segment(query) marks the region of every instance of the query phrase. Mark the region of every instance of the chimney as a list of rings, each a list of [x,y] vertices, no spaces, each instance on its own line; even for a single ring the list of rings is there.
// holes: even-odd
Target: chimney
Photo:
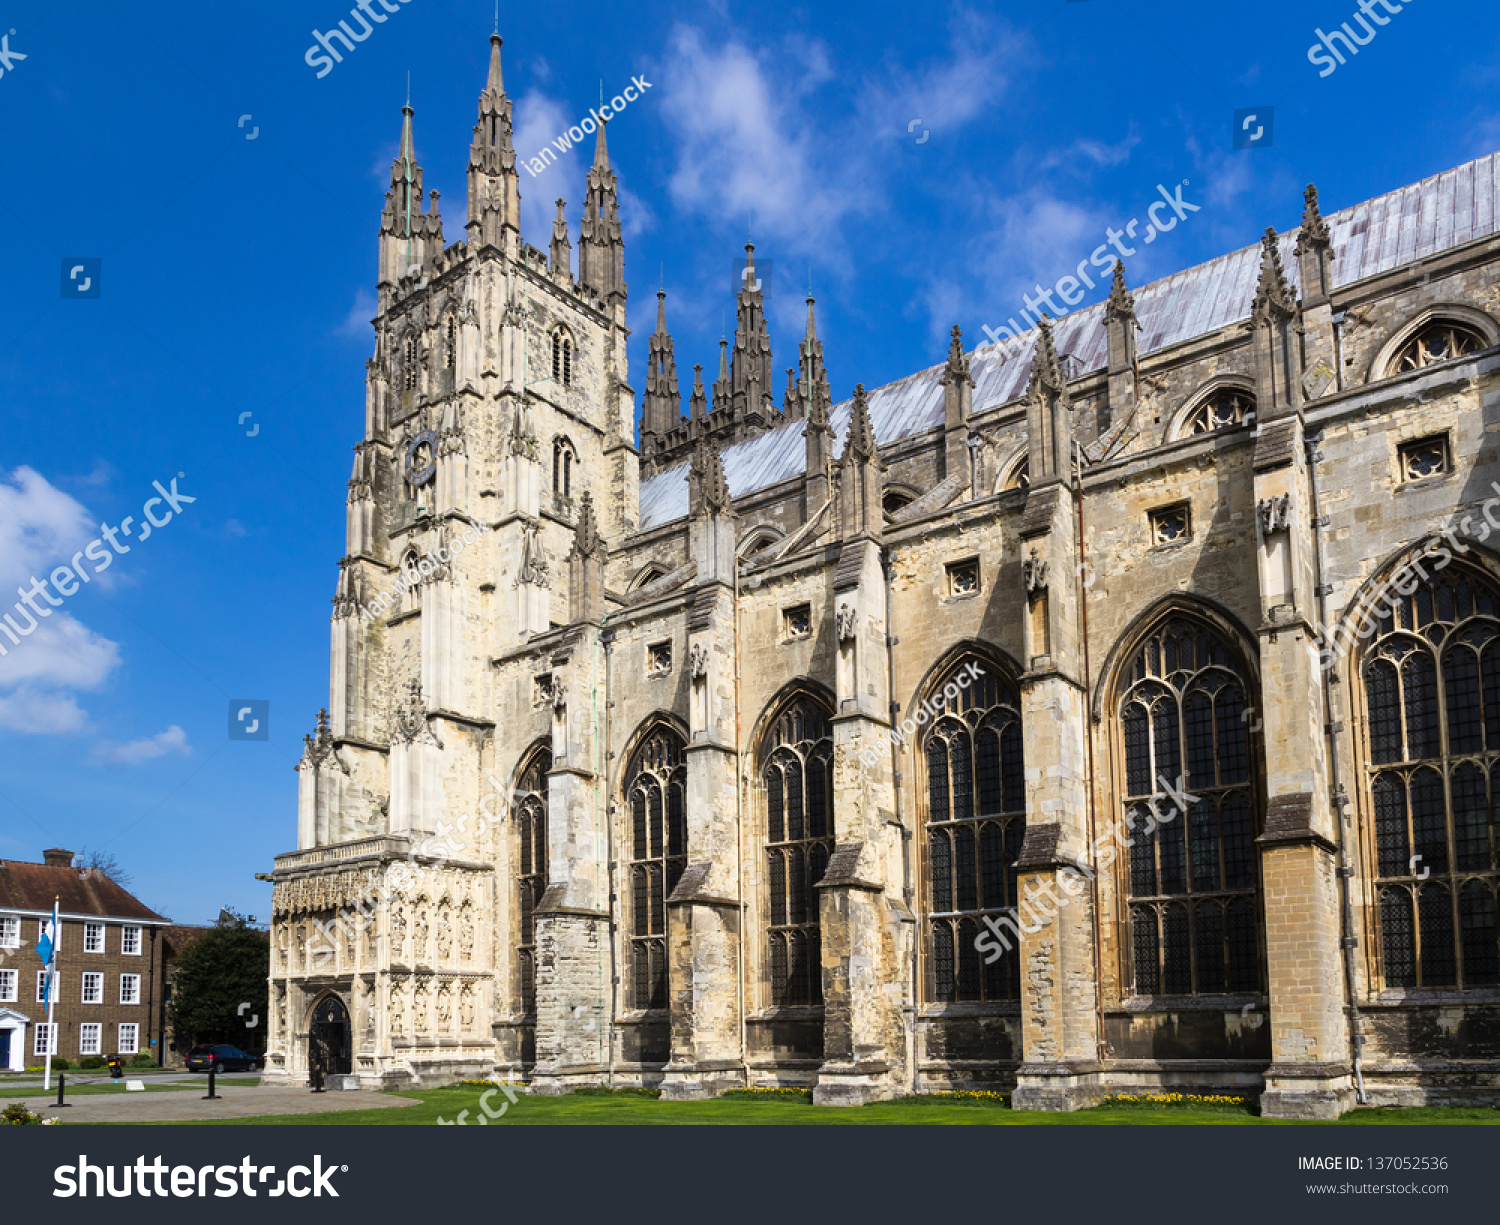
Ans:
[[[59,848],[44,849],[44,865],[50,867],[71,868],[73,864],[74,852]]]

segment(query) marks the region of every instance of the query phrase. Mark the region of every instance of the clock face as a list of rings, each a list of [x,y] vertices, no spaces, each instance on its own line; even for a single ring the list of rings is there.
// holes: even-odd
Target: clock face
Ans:
[[[407,483],[414,487],[421,487],[432,481],[436,472],[435,449],[437,441],[436,431],[425,429],[419,433],[408,443],[405,453],[404,475]]]

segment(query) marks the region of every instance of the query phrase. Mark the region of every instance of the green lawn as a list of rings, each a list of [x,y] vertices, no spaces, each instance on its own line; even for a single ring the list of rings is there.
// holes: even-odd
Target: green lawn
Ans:
[[[724,1098],[701,1102],[665,1102],[631,1091],[608,1092],[595,1090],[558,1097],[521,1097],[491,1124],[550,1125],[584,1124],[661,1125],[884,1124],[993,1125],[1020,1124],[1073,1125],[1124,1124],[1287,1125],[1282,1120],[1262,1120],[1243,1106],[1104,1107],[1068,1114],[1014,1111],[999,1102],[920,1097],[851,1108],[816,1107],[804,1099],[768,1095],[761,1098]],[[460,1086],[395,1094],[421,1103],[413,1107],[206,1122],[202,1125],[282,1124],[377,1125],[433,1125],[440,1117],[451,1122],[467,1108],[469,1125],[484,1117],[479,1105],[482,1087]],[[1341,1121],[1353,1124],[1500,1124],[1500,1110],[1447,1108],[1391,1109],[1358,1110]],[[507,1104],[503,1092],[488,1098],[492,1110]]]

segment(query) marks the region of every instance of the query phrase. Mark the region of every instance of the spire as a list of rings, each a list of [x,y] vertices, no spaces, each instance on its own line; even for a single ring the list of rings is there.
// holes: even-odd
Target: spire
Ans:
[[[624,246],[619,215],[616,177],[609,163],[604,123],[600,122],[597,130],[595,160],[587,175],[584,213],[581,230],[579,280],[608,299],[618,296],[623,298],[627,291],[624,276]]]
[[[554,220],[552,241],[550,251],[550,266],[553,273],[562,272],[571,280],[571,249],[565,212],[565,200],[560,196],[556,201],[557,214]]]
[[[596,137],[596,146],[593,164],[593,169],[606,170],[610,169],[608,153],[606,132],[607,122],[601,121],[598,125]]]
[[[1038,335],[1027,392],[1027,416],[1029,489],[1034,493],[1046,482],[1066,479],[1072,471],[1072,407],[1066,376],[1054,342],[1051,319],[1044,312],[1037,324]]]
[[[1122,261],[1116,261],[1110,293],[1105,308],[1103,322],[1107,335],[1108,388],[1106,401],[1100,405],[1098,416],[1098,434],[1108,434],[1116,414],[1127,411],[1136,399],[1137,333],[1141,328],[1136,316],[1134,299],[1126,285]]]
[[[850,425],[843,456],[841,462],[848,463],[851,455],[861,459],[867,459],[876,455],[877,447],[875,436],[869,415],[865,390],[863,384],[858,384],[855,390]]]
[[[731,406],[731,377],[727,350],[728,340],[721,334],[719,372],[713,386],[713,402],[711,411],[717,413],[729,410]]]
[[[1044,312],[1037,324],[1038,337],[1027,391],[1028,395],[1037,390],[1054,394],[1065,402],[1069,400],[1066,376],[1053,337],[1051,320]]]
[[[1105,321],[1117,319],[1131,323],[1136,323],[1135,305],[1133,296],[1127,288],[1124,276],[1123,260],[1116,260],[1111,287],[1105,310]]]
[[[717,449],[710,449],[710,463],[704,491],[704,504],[709,513],[715,515],[732,514],[732,502],[721,455]]]
[[[794,419],[802,415],[800,411],[800,404],[795,367],[786,367],[787,384],[783,399],[782,412],[789,419]]]
[[[486,87],[479,97],[478,121],[474,127],[468,171],[468,237],[470,249],[476,250],[483,245],[505,247],[509,230],[509,245],[519,247],[519,181],[513,144],[512,105],[504,91],[501,57],[502,38],[496,33],[490,37],[491,51]]]
[[[703,368],[701,364],[694,364],[694,382],[690,398],[690,432],[706,422],[707,416],[707,400],[702,375]]]
[[[571,555],[589,558],[602,555],[605,550],[602,540],[598,532],[591,493],[584,491],[581,496],[579,514],[575,525],[573,546]]]
[[[598,532],[591,494],[587,490],[582,494],[574,532],[573,545],[568,557],[569,573],[569,623],[599,623],[605,615],[604,566],[607,550]]]
[[[1317,188],[1309,183],[1304,194],[1304,211],[1295,253],[1299,263],[1300,285],[1304,308],[1312,309],[1325,305],[1328,301],[1332,286],[1332,246],[1330,230],[1320,211]]]
[[[963,348],[961,329],[955,324],[951,331],[949,351],[941,380],[944,398],[944,478],[965,474],[972,483],[973,454],[969,448],[969,422],[972,410],[972,395],[975,384],[970,368],[970,361]]]
[[[772,395],[773,370],[770,343],[764,313],[764,299],[754,267],[754,244],[746,241],[746,261],[738,294],[737,323],[734,351],[732,396],[737,420],[759,424],[765,421],[764,401]]]
[[[1280,256],[1278,239],[1274,228],[1268,228],[1262,242],[1262,256],[1258,286],[1251,313],[1253,322],[1260,323],[1273,318],[1290,318],[1296,311]]]
[[[817,335],[813,296],[810,291],[806,301],[807,307],[804,339],[799,346],[798,390],[796,415],[807,417],[810,421],[819,414],[826,425],[828,411],[831,406],[831,395],[824,359],[823,344]]]
[[[490,38],[491,50],[486,88],[486,92],[497,96],[504,95],[503,74],[501,56],[501,47],[504,42],[498,32],[498,19],[497,28]]]
[[[873,428],[870,420],[865,390],[862,384],[855,389],[848,433],[843,454],[838,462],[838,483],[837,498],[839,535],[845,541],[864,536],[879,539],[884,527],[883,494],[883,464],[880,458]]]
[[[974,381],[971,375],[969,359],[963,349],[961,328],[955,324],[950,333],[950,346],[941,382],[945,386],[959,386],[966,382],[969,387],[974,387]]]
[[[1303,246],[1331,245],[1330,230],[1320,211],[1317,188],[1314,184],[1307,184],[1304,195],[1304,210],[1298,244],[1299,252]]]
[[[696,444],[691,461],[689,475],[689,513],[691,518],[732,515],[732,502],[720,454],[707,437],[701,437]]]
[[[402,124],[399,148],[392,165],[391,181],[385,197],[380,226],[379,284],[392,285],[408,274],[413,266],[420,267],[443,250],[441,220],[437,213],[435,192],[431,213],[424,211],[422,169],[416,158],[413,121],[414,111],[409,101],[402,108]]]
[[[661,290],[657,293],[658,303],[656,327],[649,340],[645,394],[643,400],[642,435],[665,435],[678,425],[681,414],[680,394],[672,338],[667,329],[665,310],[666,292]]]

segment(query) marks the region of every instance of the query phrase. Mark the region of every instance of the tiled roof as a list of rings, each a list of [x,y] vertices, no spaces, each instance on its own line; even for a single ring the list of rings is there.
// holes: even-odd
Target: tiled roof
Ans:
[[[1326,217],[1332,238],[1334,286],[1341,287],[1497,233],[1496,201],[1500,198],[1500,156],[1498,152]],[[1146,354],[1212,332],[1249,317],[1258,277],[1261,247],[1258,243],[1134,290],[1135,310],[1141,327],[1139,351]],[[802,473],[805,465],[804,422],[797,421],[723,450],[723,461],[732,497],[739,498]],[[941,363],[868,393],[869,416],[881,445],[943,424]],[[1012,401],[1023,395],[1030,376],[1034,332],[1027,332],[1021,345],[982,344],[971,354],[975,411]],[[1072,356],[1074,375],[1103,369],[1107,362],[1107,338],[1103,325],[1104,301],[1057,320],[1053,333],[1059,352]],[[640,528],[649,529],[688,514],[687,462],[643,480],[640,495]],[[1280,235],[1280,254],[1294,293],[1298,292],[1299,267],[1294,253],[1300,230],[1294,229]],[[839,454],[850,413],[850,401],[836,405],[831,416]]]
[[[0,860],[0,908],[49,912],[56,897],[61,914],[83,915],[158,923],[166,921],[164,917],[152,911],[119,885],[98,872],[70,867],[56,867],[20,861]]]

